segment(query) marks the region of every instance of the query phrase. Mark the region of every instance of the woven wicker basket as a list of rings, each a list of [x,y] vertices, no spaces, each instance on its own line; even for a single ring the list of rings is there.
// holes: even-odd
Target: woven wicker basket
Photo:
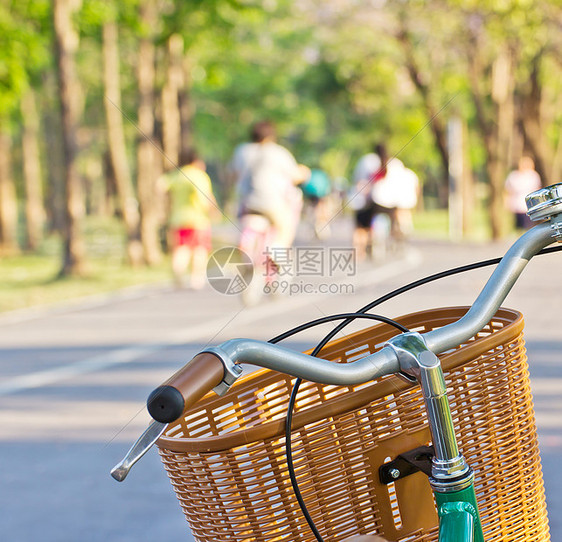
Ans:
[[[293,447],[298,479],[307,506],[326,541],[341,541],[355,534],[379,534],[390,540],[437,541],[437,519],[427,478],[419,472],[386,486],[379,483],[378,470],[381,464],[430,440],[420,389],[393,375],[363,385],[344,387],[306,383],[302,384],[293,421]],[[284,375],[264,369],[241,380],[223,398],[210,393],[179,422],[171,425],[158,443],[161,456],[194,536],[199,541],[314,541],[294,497],[287,470],[284,447],[284,418],[293,380]],[[550,541],[540,461],[523,337],[523,318],[515,311],[501,308],[485,329],[467,343],[441,356],[460,449],[474,470],[476,490],[486,541]],[[342,363],[353,361],[379,349],[396,331],[380,324],[331,343],[323,350],[323,358]],[[419,312],[397,319],[413,331],[425,332],[457,320],[467,311],[464,307]]]

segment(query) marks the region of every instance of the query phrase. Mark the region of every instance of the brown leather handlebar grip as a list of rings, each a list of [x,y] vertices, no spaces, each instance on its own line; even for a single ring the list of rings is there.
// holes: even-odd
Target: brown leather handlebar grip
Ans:
[[[197,355],[164,383],[152,392],[147,401],[147,408],[154,420],[165,423],[171,423],[181,416],[185,410],[192,406],[211,390],[220,384],[224,377],[224,366],[219,357],[211,353],[202,353]]]

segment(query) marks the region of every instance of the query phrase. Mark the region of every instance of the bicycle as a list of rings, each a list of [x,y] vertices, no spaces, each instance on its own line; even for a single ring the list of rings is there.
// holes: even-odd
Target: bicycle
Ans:
[[[257,305],[265,294],[266,285],[274,279],[275,275],[275,266],[269,255],[271,244],[275,236],[275,232],[269,219],[263,215],[255,214],[247,214],[242,219],[242,231],[238,248],[249,256],[253,264],[252,277],[245,277],[246,287],[242,292],[241,297],[242,301],[245,306],[252,306]]]
[[[429,277],[388,294],[355,312],[336,315],[308,323],[266,342],[237,338],[203,351],[149,396],[148,409],[155,421],[111,474],[122,481],[132,466],[157,441],[164,464],[195,536],[200,540],[340,540],[359,534],[380,534],[391,540],[457,542],[502,540],[549,541],[549,532],[520,313],[500,306],[531,258],[537,254],[562,250],[546,246],[562,240],[562,183],[531,193],[527,198],[529,216],[539,223],[521,236],[500,260],[490,260]],[[368,313],[373,307],[428,280],[493,263],[498,265],[471,307],[436,309],[392,319]],[[311,353],[297,353],[274,344],[293,334],[317,324],[343,320]],[[376,320],[382,323],[337,341],[330,341],[337,332],[356,318]],[[241,362],[265,368],[237,382],[242,373]],[[290,394],[288,414],[284,421],[285,400]]]

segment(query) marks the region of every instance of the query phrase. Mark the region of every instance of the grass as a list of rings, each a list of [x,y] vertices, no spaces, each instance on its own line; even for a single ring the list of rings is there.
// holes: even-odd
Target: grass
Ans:
[[[417,212],[413,214],[414,230],[418,236],[442,239],[448,238],[448,214],[446,210],[438,210]]]
[[[449,217],[447,209],[436,209],[434,210],[417,212],[413,215],[415,234],[420,237],[432,239],[446,240],[450,239],[449,226]],[[469,230],[463,240],[475,242],[485,242],[490,240],[491,235],[490,222],[487,210],[482,207],[478,207],[473,210]],[[503,230],[506,234],[512,231],[511,219],[510,215],[506,213],[503,217]]]
[[[0,283],[0,312],[35,306],[57,303],[71,299],[109,292],[136,285],[163,281],[170,278],[167,265],[150,268],[131,269],[119,263],[109,261],[95,260],[89,261],[87,275],[79,278],[56,279],[61,264],[57,258],[33,255],[3,258],[0,264],[0,275],[4,278]]]
[[[133,269],[123,263],[123,233],[117,221],[96,219],[86,221],[84,232],[86,241],[87,263],[87,270],[84,277],[72,277],[57,279],[61,264],[61,241],[55,236],[46,239],[37,253],[5,256],[0,259],[0,312],[4,312],[34,306],[49,305],[83,297],[105,293],[133,286],[166,281],[170,279],[169,261],[167,257],[157,266]]]

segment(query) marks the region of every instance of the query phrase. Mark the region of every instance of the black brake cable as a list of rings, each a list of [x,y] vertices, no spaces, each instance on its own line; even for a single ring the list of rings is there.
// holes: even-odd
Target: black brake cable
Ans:
[[[302,382],[302,378],[296,378],[287,409],[287,416],[285,420],[285,453],[287,461],[287,468],[295,496],[299,504],[301,511],[318,542],[323,542],[322,536],[318,530],[307,507],[299,487],[293,459],[293,453],[291,445],[291,431],[293,423],[293,414],[299,388]],[[373,320],[391,325],[403,332],[409,331],[407,327],[389,318],[375,314],[363,314],[350,312],[352,313],[335,314],[307,322],[283,334],[268,341],[273,344],[277,343],[287,337],[316,326],[337,320],[353,321],[358,318]],[[311,356],[317,356],[325,345],[319,343],[311,353]]]
[[[379,315],[370,315],[366,313],[376,306],[410,290],[437,280],[465,272],[497,264],[501,261],[501,257],[481,261],[457,267],[425,277],[394,290],[374,300],[354,313],[327,316],[319,319],[302,324],[271,339],[267,342],[275,344],[305,330],[330,321],[345,319],[326,335],[316,346],[312,352],[311,356],[317,356],[330,340],[345,327],[358,318],[373,319],[393,325],[402,331],[409,331],[405,327],[393,320]],[[318,542],[323,542],[323,539],[315,525],[302,496],[294,468],[291,440],[292,419],[297,395],[302,379],[297,378],[294,383],[288,406],[285,427],[285,445],[288,470],[294,492],[302,512],[307,522]],[[536,254],[541,255],[562,251],[562,246],[544,248]]]
[[[501,257],[481,261],[457,267],[428,276],[410,283],[394,290],[378,298],[355,312],[350,314],[363,314],[382,303],[413,289],[437,280],[465,272],[497,264],[503,259]],[[268,341],[273,344],[277,343],[318,324],[309,325],[306,322],[279,335]],[[336,334],[353,321],[353,317],[341,323],[322,339],[321,344],[323,348]],[[537,255],[542,255],[562,251],[562,246],[545,248],[538,252]]]
[[[309,526],[318,542],[323,542],[323,538],[318,530],[306,505],[298,484],[294,464],[291,443],[292,419],[298,391],[302,382],[302,378],[297,378],[294,383],[288,407],[285,425],[285,445],[287,465],[289,475],[294,492],[302,512]],[[402,332],[409,332],[408,328],[393,320],[380,315],[352,313],[338,314],[332,315],[315,320],[302,325],[295,333],[325,323],[337,320],[348,320],[352,321],[358,318],[376,320],[393,326]],[[318,344],[311,353],[312,356],[317,356],[324,345]],[[277,341],[273,338],[270,342]]]

